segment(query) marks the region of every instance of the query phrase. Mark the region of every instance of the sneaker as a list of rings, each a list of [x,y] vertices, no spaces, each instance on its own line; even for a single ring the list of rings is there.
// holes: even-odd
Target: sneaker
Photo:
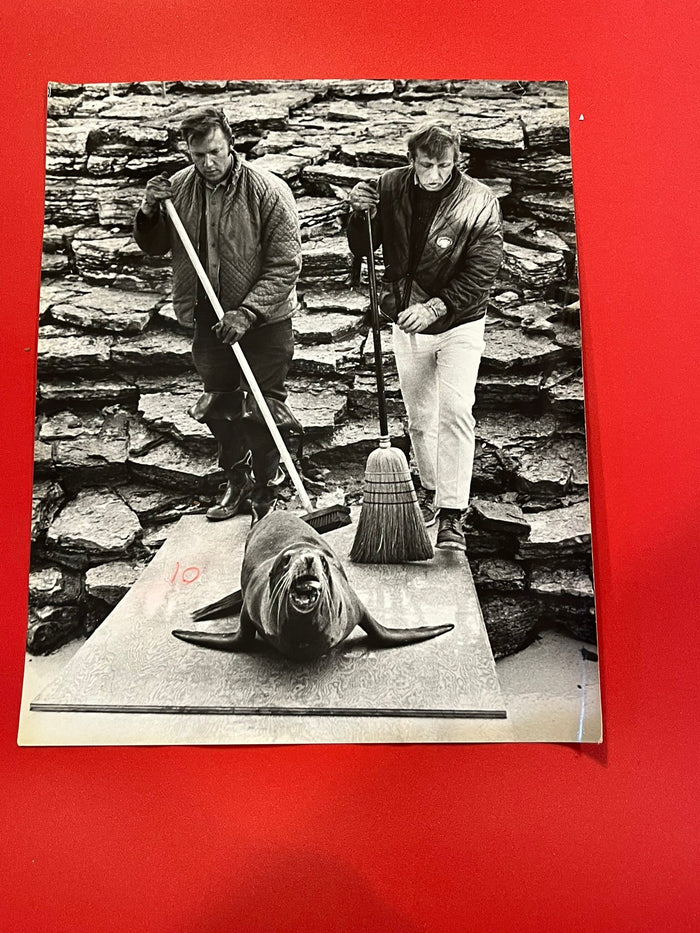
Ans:
[[[426,527],[430,527],[435,523],[437,516],[435,506],[435,490],[430,490],[418,485],[416,492],[419,507]]]
[[[466,553],[466,542],[464,533],[462,527],[462,518],[460,510],[440,509],[439,524],[436,546],[437,548],[462,551]]]

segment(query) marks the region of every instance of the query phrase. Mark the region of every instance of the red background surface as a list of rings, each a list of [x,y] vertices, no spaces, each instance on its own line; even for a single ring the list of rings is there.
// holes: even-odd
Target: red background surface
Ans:
[[[51,4],[9,3],[3,12],[2,137],[2,450],[3,610],[0,632],[0,923],[7,931],[453,931],[687,931],[699,929],[698,794],[699,434],[697,275],[698,28],[695,3],[588,0],[584,2],[309,2],[143,4],[65,0]],[[580,259],[594,541],[606,742],[601,748],[559,745],[200,748],[17,749],[16,739],[26,619],[37,307],[41,254],[46,83],[225,77],[439,77],[568,80]]]

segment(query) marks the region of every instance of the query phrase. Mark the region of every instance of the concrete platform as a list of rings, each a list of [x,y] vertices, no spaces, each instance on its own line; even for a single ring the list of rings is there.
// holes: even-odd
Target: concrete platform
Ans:
[[[507,741],[511,738],[494,665],[466,559],[460,554],[438,551],[433,561],[399,566],[357,566],[347,559],[357,523],[326,536],[341,558],[359,595],[381,622],[399,627],[453,621],[456,630],[426,643],[384,650],[370,649],[360,629],[332,654],[312,663],[293,663],[263,645],[251,655],[230,655],[189,646],[171,637],[172,628],[231,629],[236,619],[210,621],[194,626],[188,621],[190,611],[237,588],[248,518],[213,524],[200,517],[185,517],[129,593],[50,685],[34,698],[21,724],[20,744],[163,744],[277,742]]]

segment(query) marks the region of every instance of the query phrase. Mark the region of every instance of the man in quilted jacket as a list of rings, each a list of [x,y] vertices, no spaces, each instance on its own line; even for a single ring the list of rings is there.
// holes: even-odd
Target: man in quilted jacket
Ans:
[[[228,478],[222,501],[207,511],[209,520],[225,520],[238,512],[246,497],[252,500],[254,521],[270,509],[274,500],[274,487],[283,479],[277,451],[252,397],[248,393],[231,346],[238,341],[280,428],[299,427],[287,405],[285,381],[293,352],[292,315],[297,304],[296,285],[301,267],[301,244],[297,211],[291,191],[282,180],[243,161],[235,151],[232,131],[223,111],[205,107],[189,115],[180,126],[192,164],[170,178],[163,174],[149,180],[133,226],[136,242],[150,256],[172,252],[174,310],[179,322],[194,329],[192,354],[205,391],[190,413],[207,425],[218,442],[219,463]],[[161,202],[171,197],[225,312],[220,323]]]
[[[502,221],[498,202],[488,187],[457,169],[460,147],[459,135],[436,124],[424,124],[408,137],[408,166],[388,170],[375,182],[360,182],[348,195],[352,211],[347,230],[351,251],[357,256],[368,255],[367,211],[371,217],[374,245],[382,244],[385,270],[381,310],[393,323],[393,345],[403,399],[407,410],[411,442],[420,477],[417,496],[427,525],[439,518],[437,547],[465,551],[462,517],[469,500],[475,445],[473,403],[479,365],[484,346],[484,328],[487,299],[502,259]]]

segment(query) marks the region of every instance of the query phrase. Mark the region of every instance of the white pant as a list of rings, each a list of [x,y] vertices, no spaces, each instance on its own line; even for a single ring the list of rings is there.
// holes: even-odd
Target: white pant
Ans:
[[[437,508],[464,509],[468,506],[472,475],[475,443],[473,408],[477,375],[484,346],[485,318],[466,323],[439,335],[407,334],[393,325],[393,344],[402,395],[407,411],[410,438],[422,485],[426,488],[436,490],[436,504]]]

